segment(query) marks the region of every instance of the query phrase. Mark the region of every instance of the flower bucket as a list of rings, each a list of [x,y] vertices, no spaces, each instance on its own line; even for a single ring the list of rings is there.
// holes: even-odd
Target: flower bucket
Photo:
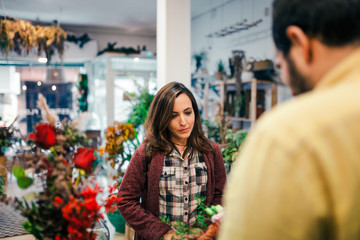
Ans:
[[[115,228],[117,233],[125,233],[125,221],[123,217],[122,216],[119,211],[114,211],[116,212],[110,213],[110,212],[107,214],[108,218],[112,224]]]

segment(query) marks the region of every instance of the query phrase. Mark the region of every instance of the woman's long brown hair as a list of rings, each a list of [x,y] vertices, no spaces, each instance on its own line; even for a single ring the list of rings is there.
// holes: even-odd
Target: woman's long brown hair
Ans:
[[[171,140],[171,133],[169,129],[169,125],[172,118],[173,107],[175,100],[179,95],[184,93],[190,98],[195,116],[194,126],[191,134],[187,142],[187,149],[195,149],[201,152],[209,152],[213,150],[211,142],[204,135],[202,130],[199,110],[195,99],[191,91],[182,84],[177,82],[172,82],[167,84],[158,91],[152,102],[145,122],[146,136],[145,140],[146,146],[146,156],[151,157],[155,152],[162,151],[169,154],[175,147]]]

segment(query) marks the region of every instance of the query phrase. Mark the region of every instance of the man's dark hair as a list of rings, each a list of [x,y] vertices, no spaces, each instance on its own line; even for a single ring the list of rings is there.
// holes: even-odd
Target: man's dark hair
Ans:
[[[273,37],[276,47],[286,55],[288,54],[291,44],[286,35],[286,31],[287,27],[294,25],[299,27],[310,37],[316,38],[326,45],[329,46],[339,47],[358,42],[360,41],[360,0],[275,0],[273,3],[273,18],[272,27]]]

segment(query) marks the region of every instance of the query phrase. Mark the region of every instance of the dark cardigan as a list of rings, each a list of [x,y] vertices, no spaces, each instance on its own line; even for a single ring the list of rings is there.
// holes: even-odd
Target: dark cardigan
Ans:
[[[145,175],[145,161],[144,142],[137,149],[131,159],[119,189],[118,196],[123,198],[117,204],[119,210],[126,221],[135,231],[135,240],[145,239],[148,240],[159,239],[169,231],[171,227],[159,219],[159,184],[165,153],[161,152],[156,153],[152,158],[148,166],[147,181]],[[208,170],[208,176],[206,202],[211,205],[221,204],[223,191],[226,181],[226,175],[223,158],[219,146],[213,141],[214,152],[208,153],[202,153]],[[143,197],[140,204],[140,197]]]

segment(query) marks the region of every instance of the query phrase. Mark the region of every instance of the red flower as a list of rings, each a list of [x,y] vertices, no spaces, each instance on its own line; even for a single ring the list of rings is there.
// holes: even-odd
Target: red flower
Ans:
[[[49,149],[52,146],[56,144],[56,130],[54,126],[47,123],[43,123],[45,124],[38,124],[35,128],[36,132],[32,133],[29,135],[29,139],[33,140],[41,147],[45,149]]]
[[[114,194],[110,195],[105,201],[106,201],[105,207],[105,211],[106,213],[111,212],[115,212],[117,210],[116,203],[122,200],[122,197],[119,197]]]
[[[115,190],[118,188],[118,183],[116,182],[112,185],[114,186],[109,185],[109,192],[110,194]]]
[[[94,198],[96,198],[96,196],[98,192],[90,187],[88,186],[86,186],[86,189],[82,191],[81,190],[81,195],[83,195],[85,199]]]
[[[88,172],[89,171],[91,170],[93,163],[96,159],[96,158],[94,155],[94,151],[93,149],[85,148],[80,147],[74,155],[73,157],[73,161],[75,165],[75,167],[83,169]]]
[[[63,199],[59,198],[61,197],[56,196],[54,200],[54,206],[57,207],[62,204],[64,203]]]

